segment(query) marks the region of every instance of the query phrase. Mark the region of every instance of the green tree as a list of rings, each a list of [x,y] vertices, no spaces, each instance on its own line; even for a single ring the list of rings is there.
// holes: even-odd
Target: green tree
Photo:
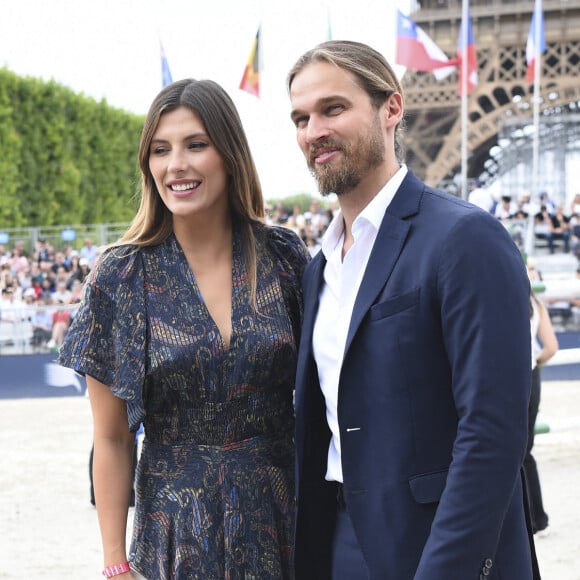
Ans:
[[[19,178],[20,142],[19,136],[14,127],[12,116],[12,105],[4,83],[0,80],[0,225],[13,224],[19,227],[23,222],[23,217],[20,212],[20,206],[16,202]]]
[[[135,209],[134,195],[136,188],[138,142],[144,118],[110,106],[104,100],[99,101],[77,94],[53,81],[47,82],[32,78],[21,78],[6,69],[0,69],[0,181],[2,188],[0,199],[0,227],[42,226],[127,221],[133,216]]]

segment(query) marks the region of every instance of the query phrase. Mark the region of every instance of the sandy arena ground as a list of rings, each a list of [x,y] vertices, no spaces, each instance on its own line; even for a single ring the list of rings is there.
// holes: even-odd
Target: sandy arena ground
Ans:
[[[96,580],[101,578],[102,561],[96,512],[89,502],[88,460],[91,443],[91,416],[88,399],[82,397],[0,400],[0,580]],[[550,517],[550,535],[536,540],[543,580],[580,580],[580,391],[580,381],[545,382],[540,417],[551,426],[551,432],[537,436],[535,451],[543,487],[545,505]]]

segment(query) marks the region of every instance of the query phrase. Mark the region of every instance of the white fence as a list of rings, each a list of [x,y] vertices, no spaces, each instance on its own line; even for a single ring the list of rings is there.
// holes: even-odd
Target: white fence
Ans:
[[[71,311],[71,318],[78,307],[78,304],[66,305],[62,304],[54,305],[29,305],[25,304],[14,306],[0,306],[0,354],[29,354],[41,352],[46,352],[50,350],[47,345],[49,337],[43,339],[35,337],[34,327],[37,314],[43,312],[47,314],[50,321],[54,312],[65,309]]]

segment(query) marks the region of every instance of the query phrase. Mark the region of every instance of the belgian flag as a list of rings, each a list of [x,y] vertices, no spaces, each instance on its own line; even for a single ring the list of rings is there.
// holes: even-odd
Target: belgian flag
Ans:
[[[260,74],[260,27],[259,27],[249,56],[239,88],[259,98],[260,96],[259,78]]]

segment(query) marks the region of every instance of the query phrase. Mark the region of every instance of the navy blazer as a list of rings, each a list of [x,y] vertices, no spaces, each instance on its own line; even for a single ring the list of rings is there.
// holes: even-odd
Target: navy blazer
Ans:
[[[339,382],[338,407],[345,495],[353,525],[372,580],[475,580],[480,579],[531,580],[535,559],[521,474],[527,436],[527,413],[531,384],[531,349],[529,303],[529,284],[522,256],[499,220],[467,202],[428,188],[409,171],[385,214],[354,305]],[[296,538],[297,579],[329,579],[333,521],[336,510],[336,486],[324,480],[330,436],[312,348],[312,334],[326,262],[321,251],[308,266],[304,278],[305,310],[296,384],[296,428],[298,508]]]

